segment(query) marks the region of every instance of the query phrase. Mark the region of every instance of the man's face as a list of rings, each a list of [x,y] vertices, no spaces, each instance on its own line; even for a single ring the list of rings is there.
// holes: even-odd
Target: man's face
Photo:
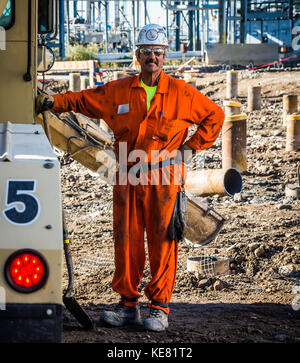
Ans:
[[[165,58],[165,48],[162,46],[151,45],[151,46],[146,45],[139,47],[139,51],[137,54],[137,59],[139,62],[141,66],[142,71],[146,71],[150,73],[154,73],[162,69]]]

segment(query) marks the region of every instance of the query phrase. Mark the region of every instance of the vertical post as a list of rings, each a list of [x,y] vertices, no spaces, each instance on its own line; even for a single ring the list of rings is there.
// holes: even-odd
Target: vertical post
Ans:
[[[92,6],[92,25],[94,28],[95,24],[95,3],[93,3]]]
[[[91,5],[90,0],[86,0],[86,23],[89,24],[91,23]]]
[[[65,16],[64,7],[64,0],[59,0],[59,43],[60,41],[59,48],[59,53],[61,58],[64,59],[65,57],[65,37],[64,20]]]
[[[189,10],[188,13],[188,22],[189,20],[188,27],[188,40],[189,38],[188,50],[193,50],[193,16],[194,12],[193,10]],[[188,5],[192,6],[194,5],[194,1],[190,1],[189,0]]]
[[[292,151],[299,152],[300,150],[300,115],[287,115],[286,120],[286,151]]]
[[[137,5],[136,14],[137,12],[136,21],[136,28],[139,29],[140,27],[140,1],[137,1]]]
[[[234,40],[233,41],[235,45],[237,42],[237,36],[236,32],[237,32],[236,20],[235,20],[237,15],[236,10],[236,0],[234,0],[233,15],[234,16],[233,27]]]
[[[204,55],[206,39],[205,22],[205,12],[202,8],[201,13],[201,26],[202,32],[201,36],[202,42],[202,55]],[[202,0],[202,6],[204,5],[204,1]]]
[[[169,18],[168,13],[168,9],[166,6],[166,29],[167,37],[169,40]]]
[[[105,5],[104,3],[105,9],[105,50],[107,54],[109,51],[108,42],[109,44],[108,27],[108,1],[105,1]]]
[[[260,110],[261,108],[261,87],[259,86],[250,86],[252,85],[248,86],[248,111]]]
[[[200,50],[201,49],[200,34],[200,28],[199,24],[200,20],[200,10],[197,10],[196,15],[196,20],[195,18],[196,24],[196,50]],[[199,5],[199,0],[198,0],[197,4],[199,8],[200,3]]]
[[[286,151],[300,151],[300,115],[297,115],[298,107],[298,99],[297,95],[283,95],[283,122],[286,127]]]
[[[73,15],[75,19],[77,16],[77,0],[76,1],[74,0],[73,3]]]
[[[223,170],[230,168],[236,168],[239,172],[243,172],[247,170],[246,144],[246,137],[247,131],[246,118],[247,118],[246,114],[241,114],[240,111],[241,105],[239,102],[229,101],[224,101],[225,111],[225,121],[222,128],[222,166]]]
[[[69,76],[69,90],[75,92],[80,92],[81,82],[81,74],[79,73],[70,73]]]
[[[178,12],[175,12],[176,20],[176,34],[175,39],[176,37],[176,51],[180,51],[180,25],[181,27],[180,21],[181,15],[180,11],[176,11]],[[181,3],[178,1],[174,3],[176,4],[174,5],[178,5]]]
[[[98,8],[97,6],[98,10],[97,8],[98,12],[98,16],[100,20],[101,10],[101,1],[98,2]],[[101,22],[99,22],[99,29],[97,30],[101,31]]]
[[[248,10],[248,0],[241,0],[241,16],[242,18],[240,26],[241,38],[241,43],[245,43],[246,39],[247,31]]]
[[[89,84],[90,88],[94,88],[95,84],[94,79],[94,72],[95,64],[93,60],[88,61],[89,63]]]
[[[147,23],[147,0],[144,0],[144,25],[148,24]]]
[[[69,47],[70,41],[70,10],[69,1],[66,1],[66,5],[67,19],[67,42],[66,42]]]
[[[283,110],[282,114],[283,122],[284,127],[286,124],[286,117],[291,114],[297,113],[298,105],[298,96],[296,95],[284,95],[283,98]]]
[[[238,72],[236,71],[227,71],[226,74],[226,99],[233,99],[238,97]]]
[[[208,9],[202,11],[205,11],[205,20],[206,30],[206,34],[205,43],[208,43],[209,35],[209,11]],[[207,2],[208,4],[208,1]]]
[[[84,90],[88,87],[86,87],[86,83],[87,77],[85,76],[81,76],[80,79],[80,90]]]
[[[119,7],[120,5],[119,0],[116,0],[115,3],[115,7],[114,11],[115,17],[115,26],[116,28],[120,26],[120,20],[119,11]]]
[[[285,114],[285,115],[290,114],[296,113],[298,108],[298,96],[296,95],[284,95],[283,98],[283,110]]]
[[[224,16],[225,18],[224,10],[224,6],[225,0],[220,0],[219,3],[219,25],[218,23],[219,29],[219,43],[224,43]]]
[[[135,2],[136,1],[132,0],[132,15],[131,13],[132,19],[132,30],[131,34],[132,42],[132,50],[136,49],[135,48],[135,28],[136,30],[135,25]]]

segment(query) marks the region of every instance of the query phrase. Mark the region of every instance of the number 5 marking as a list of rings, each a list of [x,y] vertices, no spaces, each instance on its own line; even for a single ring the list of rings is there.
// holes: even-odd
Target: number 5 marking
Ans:
[[[40,211],[40,204],[37,198],[32,194],[36,189],[36,180],[7,180],[6,204],[7,208],[3,210],[3,214],[7,221],[13,224],[18,225],[28,225],[32,223],[38,218]]]

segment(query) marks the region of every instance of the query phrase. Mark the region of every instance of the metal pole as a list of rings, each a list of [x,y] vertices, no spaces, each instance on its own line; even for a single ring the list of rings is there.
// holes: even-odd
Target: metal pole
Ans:
[[[199,24],[200,20],[200,10],[197,10],[196,15],[196,20],[195,18],[196,26],[196,50],[200,50],[201,49],[200,46],[201,48],[200,39],[200,28]],[[197,3],[198,7],[200,5],[198,0]]]
[[[90,0],[87,0],[86,3],[86,23],[89,24],[91,23],[91,7]]]
[[[144,16],[144,25],[148,24],[147,23],[147,18],[149,23],[150,23],[150,19],[147,9],[147,0],[144,0],[144,13],[145,11]]]
[[[166,27],[167,37],[169,40],[169,20],[168,13],[168,9],[166,6]]]
[[[233,99],[238,97],[238,72],[236,71],[227,71],[226,74],[226,98],[229,99]]]
[[[298,104],[298,97],[295,93],[294,95],[284,95],[283,98],[283,110],[288,114],[296,113],[297,112]]]
[[[222,2],[223,8],[223,30],[222,28],[223,32],[223,43],[227,43],[227,1],[225,0],[223,0],[223,4]]]
[[[188,12],[188,37],[189,39],[188,50],[193,50],[193,17],[194,11],[190,10]],[[193,6],[194,5],[194,1],[189,1],[189,6]]]
[[[205,15],[204,10],[201,10],[201,40],[202,46],[201,48],[202,52],[202,56],[204,55],[205,47]],[[203,0],[202,1],[201,5],[203,5]]]
[[[75,92],[79,92],[81,89],[81,74],[79,73],[70,73],[69,76],[69,90]]]
[[[260,110],[261,108],[261,86],[257,86],[249,85],[248,88],[248,111]]]
[[[69,47],[70,41],[70,12],[69,1],[66,1],[66,5],[67,19],[67,44]]]
[[[132,0],[132,29],[131,35],[132,43],[132,50],[135,50],[135,28],[136,30],[135,25],[135,2],[136,1]]]
[[[98,18],[101,19],[101,1],[99,1],[98,4]],[[100,20],[99,22],[99,31],[101,31],[101,24],[102,24]]]
[[[224,169],[233,168],[237,169],[240,173],[247,171],[247,157],[246,153],[247,139],[246,141],[247,135],[247,114],[240,114],[241,103],[233,101],[224,101],[225,109],[225,121],[222,128],[222,168]]]
[[[179,11],[175,12],[176,20],[176,51],[180,51],[180,28],[181,24],[180,23],[181,13],[182,12]],[[179,3],[180,2],[176,2],[175,5],[178,5]]]
[[[105,5],[104,3],[105,9],[105,49],[106,53],[109,53],[108,42],[109,42],[108,31],[108,1],[105,1]]]
[[[92,6],[92,23],[94,29],[95,23],[95,3],[93,3]]]
[[[73,8],[74,18],[78,17],[77,16],[77,0],[76,1],[74,0],[73,3]]]
[[[137,0],[137,9],[136,24],[136,28],[139,29],[140,27],[140,2],[141,1]]]
[[[64,10],[64,0],[59,0],[59,43],[60,41],[59,48],[59,52],[61,59],[64,59],[65,57],[65,37],[64,18],[65,17]]]
[[[286,120],[286,151],[300,151],[300,115],[287,115]]]
[[[286,123],[286,119],[287,115],[293,114],[297,113],[298,107],[298,97],[295,93],[295,95],[291,94],[292,95],[284,95],[283,98],[283,125],[287,124]]]
[[[203,10],[201,11],[205,11],[205,15],[206,29],[206,35],[205,42],[208,43],[209,37],[209,10],[207,9],[208,10]],[[208,4],[208,0],[206,0],[207,5]]]
[[[246,41],[247,32],[247,28],[248,8],[248,0],[241,0],[241,14],[242,18],[241,25],[241,43],[245,43]]]
[[[119,27],[120,25],[119,9],[120,3],[119,5],[119,0],[116,0],[115,3],[115,10],[114,8],[115,16],[115,28]]]

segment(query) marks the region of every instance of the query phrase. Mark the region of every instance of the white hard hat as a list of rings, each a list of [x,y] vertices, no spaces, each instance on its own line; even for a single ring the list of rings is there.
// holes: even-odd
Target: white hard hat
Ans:
[[[136,44],[137,46],[144,45],[157,45],[168,46],[168,40],[165,29],[161,26],[157,24],[149,24],[144,26],[140,29],[140,30],[138,35]]]

